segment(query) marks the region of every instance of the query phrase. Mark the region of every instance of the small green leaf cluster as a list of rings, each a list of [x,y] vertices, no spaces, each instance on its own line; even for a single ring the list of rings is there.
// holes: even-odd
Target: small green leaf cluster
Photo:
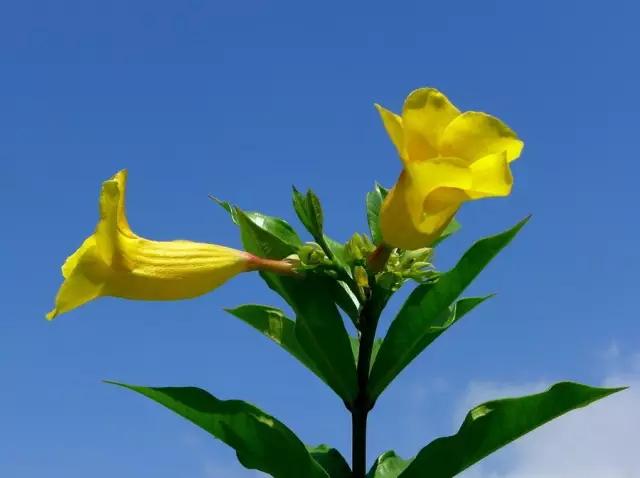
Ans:
[[[245,304],[227,311],[282,348],[333,390],[352,415],[352,456],[350,465],[337,450],[325,445],[308,447],[283,423],[252,405],[239,400],[221,400],[198,388],[158,388],[123,385],[161,404],[194,423],[234,449],[241,464],[247,468],[260,470],[276,478],[448,478],[454,476],[503,446],[557,417],[622,389],[597,388],[570,382],[559,383],[538,394],[490,401],[472,409],[456,433],[433,440],[409,459],[403,459],[391,451],[382,454],[366,469],[366,419],[381,395],[407,366],[443,333],[491,296],[461,297],[462,293],[482,271],[516,236],[528,219],[499,234],[479,240],[467,250],[452,269],[437,273],[432,263],[434,252],[447,237],[461,228],[454,219],[435,244],[413,251],[393,249],[384,245],[379,224],[380,207],[389,191],[377,184],[366,196],[366,212],[371,235],[354,234],[344,245],[326,235],[323,210],[319,198],[310,190],[303,194],[293,188],[293,208],[313,241],[304,242],[292,226],[282,219],[255,212],[245,211],[225,201],[216,200],[228,213],[238,227],[244,250],[260,257],[279,260],[287,258],[296,264],[296,275],[283,275],[264,271],[260,273],[266,285],[287,303],[290,313],[269,305]],[[409,280],[417,283],[383,335],[377,334],[378,321],[392,295]],[[344,317],[351,322],[356,334],[350,334]]]

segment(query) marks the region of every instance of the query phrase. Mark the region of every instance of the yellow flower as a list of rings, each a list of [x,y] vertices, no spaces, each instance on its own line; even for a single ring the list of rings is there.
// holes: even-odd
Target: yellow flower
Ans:
[[[456,213],[463,202],[488,197],[510,195],[513,180],[509,166],[510,162],[518,158],[523,148],[523,143],[512,130],[497,118],[484,113],[470,111],[462,113],[438,90],[431,88],[421,88],[412,92],[405,101],[401,117],[376,104],[386,129],[402,160],[404,168],[398,180],[386,198],[381,209],[380,222],[383,239],[388,245],[405,249],[416,249],[430,245],[437,239]]]
[[[131,231],[125,215],[125,194],[127,173],[124,169],[103,183],[99,201],[100,217],[96,230],[66,261],[62,267],[62,274],[65,279],[57,294],[54,309],[46,315],[49,320],[101,296],[109,296],[140,300],[176,300],[196,297],[212,290],[239,273],[259,268],[262,260],[248,253],[223,246],[179,240],[162,242],[149,240],[138,236]]]

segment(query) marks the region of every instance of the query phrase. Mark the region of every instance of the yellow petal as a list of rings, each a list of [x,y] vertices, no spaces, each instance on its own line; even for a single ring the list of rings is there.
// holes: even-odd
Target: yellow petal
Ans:
[[[56,296],[54,309],[47,314],[47,319],[51,320],[58,315],[72,310],[102,295],[102,289],[109,273],[108,268],[103,262],[92,237],[85,241],[81,247],[68,259],[63,268],[65,279]]]
[[[84,254],[91,249],[95,247],[96,243],[95,240],[95,236],[92,235],[84,241],[82,245],[70,256],[66,260],[61,269],[64,278],[68,278],[76,267],[78,263]]]
[[[411,178],[412,188],[420,199],[420,204],[433,191],[439,188],[456,188],[464,190],[472,188],[473,180],[470,167],[458,158],[451,158],[441,157],[426,161],[416,162],[412,162],[405,167],[408,175]]]
[[[505,153],[507,161],[513,161],[519,157],[523,148],[524,144],[510,128],[497,118],[487,114],[478,112],[465,112],[453,120],[445,129],[440,140],[439,150],[442,155],[462,158],[469,162],[473,162],[490,154]]]
[[[505,196],[510,195],[513,183],[513,179],[505,153],[488,155],[475,161],[470,167],[472,174],[472,188],[467,192],[471,199],[476,199],[486,197]]]
[[[100,218],[96,228],[95,234],[97,247],[105,262],[111,263],[117,251],[119,237],[124,236],[135,237],[135,235],[131,232],[126,218],[125,205],[125,201],[127,174],[126,170],[122,170],[108,180],[103,182],[99,200]]]
[[[440,185],[425,189],[420,188],[420,183],[412,180],[408,172],[404,171],[385,199],[380,212],[380,225],[384,241],[389,245],[403,249],[417,249],[431,245],[440,235],[456,213],[460,204],[469,197],[461,190],[445,186],[449,184],[455,184],[466,187],[472,183],[469,170],[458,171],[458,182],[454,181],[456,174],[450,176]],[[429,170],[433,172],[435,176],[446,171],[456,171],[447,164],[439,171],[432,165],[427,166],[431,161],[419,163],[424,168],[419,172],[429,179]]]
[[[174,300],[192,298],[211,291],[239,273],[263,267],[248,253],[219,245],[182,241],[152,241],[136,235],[130,230],[125,213],[126,171],[122,171],[103,183],[100,196],[100,218],[95,233],[86,240],[77,251],[68,258],[62,268],[64,281],[58,292],[54,309],[47,316],[48,320],[73,309],[97,297],[110,296],[140,300]]]
[[[433,88],[420,88],[409,94],[404,104],[402,114],[406,148],[410,161],[420,161],[438,156],[438,147],[442,133],[450,122],[460,114],[459,110],[451,103],[445,95]]]
[[[375,103],[375,106],[379,113],[383,122],[385,128],[396,149],[401,159],[406,160],[406,155],[404,141],[404,135],[403,131],[402,118],[394,113]]]
[[[410,208],[410,192],[409,179],[407,173],[403,171],[395,185],[389,192],[381,207],[380,216],[380,226],[384,242],[390,246],[405,249],[416,249],[424,247],[428,244],[430,238],[422,232],[415,226]]]
[[[182,241],[153,241],[141,238],[121,238],[118,260],[118,266],[109,282],[105,286],[105,294],[116,297],[139,300],[175,300],[193,298],[211,291],[239,273],[249,270],[251,256],[245,252],[219,245]]]

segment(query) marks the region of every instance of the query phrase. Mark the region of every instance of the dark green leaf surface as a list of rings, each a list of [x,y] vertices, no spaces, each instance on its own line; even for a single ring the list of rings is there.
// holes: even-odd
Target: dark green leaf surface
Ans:
[[[345,401],[351,401],[356,395],[356,374],[347,331],[331,294],[330,279],[311,275],[301,278],[290,277],[269,273],[260,273],[270,287],[285,299],[296,314],[295,331],[299,343],[327,384]],[[280,248],[280,243],[243,212],[236,208],[243,245],[248,252],[264,257],[281,258],[270,254]]]
[[[327,474],[306,449],[305,445],[282,423],[246,402],[235,400],[222,401],[201,389],[190,387],[153,388],[114,383],[118,385],[133,390],[161,404],[205,430],[231,447],[235,450],[239,460],[246,468],[259,470],[269,474],[275,478],[328,478]]]
[[[381,184],[376,183],[373,191],[368,192],[366,196],[367,219],[373,243],[377,245],[381,244],[383,241],[379,223],[379,219],[380,209],[383,202],[389,191],[380,185]]]
[[[396,455],[394,451],[387,451],[378,457],[367,475],[367,478],[397,478],[404,469],[410,464],[411,460],[405,460]]]
[[[308,448],[311,455],[317,463],[321,465],[330,478],[351,478],[351,470],[345,459],[337,450],[326,445],[319,445],[318,447]]]
[[[400,474],[400,478],[450,478],[507,444],[559,416],[621,390],[623,388],[596,388],[569,382],[563,382],[555,385],[548,390],[538,394],[515,398],[502,399],[488,402],[476,407],[469,412],[460,429],[455,435],[436,439],[420,451],[404,472]]]
[[[474,244],[451,270],[441,275],[436,283],[417,286],[392,323],[382,345],[371,374],[369,393],[371,398],[375,400],[401,370],[409,364],[441,331],[432,327],[447,325],[441,322],[448,312],[449,307],[483,269],[515,236],[528,220],[528,217],[510,229],[500,234],[483,239]]]
[[[234,309],[224,309],[228,312],[251,326],[269,338],[297,359],[308,368],[322,380],[325,380],[312,361],[303,350],[297,339],[295,332],[295,322],[285,316],[283,312],[279,309],[261,305],[249,304],[240,306]]]

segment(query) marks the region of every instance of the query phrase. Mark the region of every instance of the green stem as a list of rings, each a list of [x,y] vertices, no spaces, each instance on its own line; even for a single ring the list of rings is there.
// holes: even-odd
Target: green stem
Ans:
[[[367,420],[368,414],[373,406],[367,392],[372,352],[380,310],[377,306],[375,294],[365,302],[360,314],[359,322],[360,336],[357,372],[358,394],[351,407],[352,419],[352,460],[353,478],[365,478],[366,472],[366,454]]]

